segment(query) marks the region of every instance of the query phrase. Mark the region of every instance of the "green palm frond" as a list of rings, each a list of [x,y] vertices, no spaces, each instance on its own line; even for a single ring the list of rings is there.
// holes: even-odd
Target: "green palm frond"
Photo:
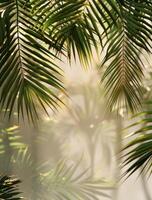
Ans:
[[[1,36],[0,53],[0,104],[1,108],[10,109],[10,115],[12,114],[15,102],[17,102],[17,107],[18,113],[23,115],[23,110],[26,109],[27,117],[33,120],[38,117],[37,109],[36,108],[39,104],[46,112],[45,106],[47,105],[54,109],[60,101],[55,91],[62,91],[63,89],[61,78],[61,69],[54,63],[55,55],[48,50],[49,46],[53,46],[52,41],[47,34],[42,34],[42,32],[36,28],[35,24],[36,24],[35,20],[31,13],[31,6],[30,1],[23,0],[10,0],[0,4],[0,16],[1,30],[0,38]]]
[[[119,1],[119,6],[120,14],[117,20],[117,26],[112,26],[109,32],[106,46],[107,50],[104,62],[102,63],[107,65],[103,78],[105,81],[106,93],[108,97],[109,107],[121,107],[126,106],[132,111],[136,111],[141,102],[142,96],[141,83],[143,75],[143,63],[140,57],[141,52],[144,50],[150,53],[152,40],[151,35],[151,30],[152,26],[151,22],[152,16],[152,5],[150,1],[130,1],[127,0],[123,1]]]
[[[37,16],[38,25],[41,24],[41,28],[50,35],[53,40],[60,44],[61,49],[64,48],[70,60],[73,53],[74,58],[76,58],[77,53],[80,59],[83,63],[87,63],[90,59],[92,52],[92,43],[97,47],[97,36],[100,37],[99,31],[95,21],[91,21],[95,24],[93,26],[87,16],[92,14],[88,11],[89,7],[89,2],[85,0],[65,0],[41,1],[37,1],[33,0],[32,2],[34,15]],[[92,16],[91,20],[94,20]],[[97,34],[94,33],[97,32]]]
[[[18,185],[20,182],[19,180],[15,179],[5,176],[2,177],[1,175],[0,180],[0,199],[9,200],[18,200],[23,198],[19,197],[20,193],[18,189]]]
[[[112,1],[108,1],[94,0],[90,1],[86,0],[64,0],[42,1],[38,1],[32,0],[33,9],[33,13],[37,16],[38,25],[41,24],[42,29],[48,33],[49,33],[52,38],[61,45],[61,49],[63,46],[67,52],[68,57],[71,58],[71,55],[73,55],[75,59],[78,53],[81,62],[87,64],[93,57],[93,53],[95,53],[94,49],[97,51],[99,46],[102,46],[102,41],[103,37],[108,30],[112,24],[116,24],[116,20],[119,14],[119,10],[117,8],[117,4]]]
[[[148,102],[146,111],[140,113],[136,116],[137,118],[136,122],[131,125],[131,127],[135,129],[136,127],[136,131],[132,134],[131,140],[126,146],[124,149],[125,153],[125,158],[124,165],[129,167],[128,168],[125,173],[129,176],[139,169],[141,169],[141,172],[145,172],[151,174],[152,172],[152,102]]]

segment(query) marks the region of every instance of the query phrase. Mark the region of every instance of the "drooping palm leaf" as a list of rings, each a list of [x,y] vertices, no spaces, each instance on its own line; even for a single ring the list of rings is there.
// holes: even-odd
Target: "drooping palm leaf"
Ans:
[[[67,53],[68,57],[71,58],[71,53],[76,59],[77,53],[82,63],[88,63],[91,57],[92,51],[92,43],[97,47],[97,37],[101,38],[100,37],[100,32],[96,24],[96,20],[88,9],[89,9],[89,1],[83,0],[64,0],[42,1],[38,1],[32,0],[33,9],[33,13],[37,16],[38,25],[40,23],[43,30],[48,33],[53,40],[60,44],[61,49],[63,46]],[[91,16],[89,20],[87,14]]]
[[[141,172],[145,172],[151,174],[152,170],[152,124],[152,102],[148,102],[147,107],[147,109],[143,112],[139,113],[136,117],[137,117],[137,122],[134,123],[130,126],[135,129],[137,130],[132,134],[131,139],[132,140],[128,143],[124,149],[125,153],[125,158],[124,165],[127,166],[126,174],[129,176],[139,169],[141,169]]]
[[[108,36],[108,40],[106,45],[107,49],[105,59],[103,64],[107,66],[102,80],[105,80],[106,93],[108,97],[109,107],[121,107],[126,106],[132,111],[137,110],[142,98],[141,86],[142,82],[143,72],[143,63],[140,57],[141,52],[144,50],[148,52],[151,50],[151,44],[152,40],[151,35],[152,22],[151,24],[152,12],[152,6],[151,1],[130,1],[127,0],[123,1],[117,1],[119,6],[120,14],[117,20],[117,26],[112,26],[109,32]]]
[[[38,115],[36,107],[39,105],[47,112],[45,108],[46,104],[52,108],[55,108],[60,100],[58,98],[55,92],[56,90],[60,91],[64,89],[63,88],[61,78],[61,71],[59,67],[54,63],[54,59],[56,58],[55,54],[51,53],[48,49],[49,46],[53,46],[53,42],[46,34],[42,34],[40,30],[36,29],[35,20],[31,13],[31,8],[30,1],[23,0],[13,0],[9,1],[5,1],[4,3],[0,3],[0,17],[1,30],[0,38],[1,36],[0,53],[0,104],[1,108],[9,109],[11,116],[14,106],[15,102],[17,102],[18,113],[23,115],[23,110],[26,109],[27,116],[33,120],[37,117],[38,119]]]
[[[49,33],[52,38],[56,41],[63,47],[64,46],[68,54],[69,58],[71,58],[71,53],[76,59],[77,53],[82,63],[86,62],[88,65],[88,61],[94,57],[93,53],[98,49],[98,46],[102,46],[102,40],[105,35],[112,25],[112,24],[116,24],[116,20],[119,14],[119,10],[117,8],[117,4],[113,1],[89,0],[64,0],[42,1],[38,1],[32,0],[33,9],[33,13],[37,16],[38,25],[40,23],[43,30]]]
[[[0,180],[0,199],[9,200],[16,200],[23,199],[17,195],[21,194],[20,193],[18,189],[18,185],[20,182],[19,180],[15,179],[5,176],[2,177],[1,175]]]

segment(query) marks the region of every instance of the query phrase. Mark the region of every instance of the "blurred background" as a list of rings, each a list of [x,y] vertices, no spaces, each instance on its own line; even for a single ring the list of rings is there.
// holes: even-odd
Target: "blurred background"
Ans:
[[[129,140],[128,136],[133,130],[122,130],[129,125],[132,120],[129,116],[125,116],[125,111],[122,109],[118,115],[114,111],[111,113],[107,111],[106,99],[104,97],[104,91],[100,83],[100,77],[97,70],[92,69],[91,65],[88,69],[82,69],[79,64],[72,63],[72,68],[67,62],[62,63],[65,69],[65,75],[64,79],[67,90],[67,95],[59,94],[60,99],[62,99],[65,105],[60,105],[59,111],[54,112],[48,108],[49,116],[43,115],[40,110],[40,120],[36,126],[30,124],[26,118],[18,126],[17,113],[14,112],[13,118],[9,122],[1,113],[0,132],[0,169],[2,174],[13,175],[22,181],[20,188],[25,199],[32,200],[65,200],[103,200],[101,199],[122,200],[134,199],[139,200],[148,200],[152,199],[151,184],[151,180],[143,175],[141,176],[137,173],[127,179],[123,178],[123,173],[125,172],[125,168],[122,169],[123,158],[121,150],[124,144]]]

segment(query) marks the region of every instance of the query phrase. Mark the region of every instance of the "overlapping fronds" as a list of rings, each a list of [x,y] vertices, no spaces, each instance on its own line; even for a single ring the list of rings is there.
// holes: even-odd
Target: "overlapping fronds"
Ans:
[[[145,112],[142,112],[137,115],[136,114],[137,120],[138,121],[134,123],[130,126],[135,129],[137,129],[136,130],[131,137],[131,142],[128,143],[124,149],[125,153],[125,158],[124,165],[128,167],[126,171],[126,174],[129,176],[139,169],[141,169],[140,172],[142,172],[147,173],[151,175],[152,169],[152,102],[149,102],[147,107],[148,107]]]
[[[42,26],[44,31],[48,32],[52,38],[60,43],[61,47],[65,47],[68,52],[69,57],[71,57],[71,52],[76,58],[76,51],[82,61],[89,61],[92,56],[92,43],[96,50],[99,45],[102,46],[102,41],[106,41],[105,48],[106,46],[106,55],[103,64],[107,66],[102,80],[105,80],[106,94],[107,94],[110,108],[117,107],[121,107],[125,106],[132,111],[137,110],[140,104],[142,95],[141,88],[141,82],[143,75],[143,64],[140,58],[140,54],[143,49],[149,52],[151,47],[151,23],[152,13],[151,9],[152,5],[150,0],[144,1],[131,1],[127,0],[121,1],[110,0],[106,1],[96,0],[64,0],[60,1],[56,0],[52,1],[37,1],[33,0],[33,11],[37,16],[37,20]]]
[[[92,43],[94,43],[97,47],[97,42],[94,34],[94,30],[90,22],[86,16],[86,14],[88,7],[88,2],[85,0],[68,0],[38,1],[34,0],[32,1],[33,7],[33,12],[36,17],[37,15],[37,22],[41,24],[41,28],[50,35],[53,39],[55,41],[60,44],[60,49],[64,48],[70,60],[71,58],[71,53],[76,58],[77,54],[82,62],[87,64],[90,59],[92,52]],[[96,27],[97,30],[99,34],[99,31],[97,27]]]
[[[20,192],[19,192],[18,188],[18,184],[21,182],[19,180],[5,176],[2,177],[1,175],[0,180],[0,199],[9,200],[18,200],[23,198],[19,197]]]
[[[126,0],[124,1],[117,1],[119,5],[120,14],[117,20],[117,26],[113,26],[110,30],[108,37],[107,45],[107,50],[104,63],[102,63],[107,65],[103,78],[105,81],[106,92],[107,92],[109,104],[110,107],[121,107],[126,106],[132,111],[137,110],[140,104],[142,96],[141,87],[141,82],[143,75],[143,65],[142,61],[140,57],[140,53],[144,50],[150,53],[151,49],[151,40],[152,42],[151,34],[152,22],[151,24],[152,14],[152,5],[151,1],[130,1]]]
[[[93,57],[94,50],[105,45],[106,55],[103,63],[106,67],[103,79],[104,79],[110,107],[120,107],[125,106],[132,111],[137,110],[141,100],[141,82],[143,75],[143,64],[139,54],[144,50],[150,52],[151,48],[152,8],[151,0],[140,1],[130,0],[63,0],[15,0],[0,2],[0,24],[1,28],[0,35],[0,101],[1,107],[5,107],[10,110],[10,116],[16,100],[19,113],[23,113],[25,107],[28,117],[34,120],[38,115],[36,107],[37,102],[46,110],[45,105],[49,105],[52,109],[56,107],[59,100],[54,90],[62,90],[61,71],[59,67],[53,62],[54,56],[53,49],[66,54],[70,59],[73,55],[75,59],[78,55],[82,63],[87,64]]]
[[[58,98],[55,92],[57,90],[63,90],[61,78],[61,71],[59,67],[54,63],[55,55],[48,50],[48,46],[53,46],[52,40],[45,34],[35,28],[35,20],[31,13],[31,6],[30,1],[22,0],[11,0],[0,3],[0,26],[1,24],[0,45],[0,103],[1,109],[4,108],[7,110],[10,109],[10,115],[12,114],[15,102],[17,102],[17,107],[18,113],[23,115],[23,111],[25,108],[28,118],[34,120],[38,118],[37,107],[39,105],[47,112],[45,108],[46,104],[52,108],[55,108],[60,100]]]
[[[107,31],[108,27],[111,23],[115,23],[115,17],[111,12],[113,6],[117,10],[115,5],[109,1],[93,0],[94,1],[82,0],[66,0],[40,1],[32,0],[33,8],[33,12],[37,17],[38,24],[41,23],[43,30],[49,33],[51,37],[61,45],[61,49],[64,46],[70,59],[71,58],[71,54],[76,58],[77,53],[82,63],[88,64],[88,61],[93,58],[92,54],[93,48],[94,46],[97,51],[99,44],[102,45],[102,36],[103,30]]]

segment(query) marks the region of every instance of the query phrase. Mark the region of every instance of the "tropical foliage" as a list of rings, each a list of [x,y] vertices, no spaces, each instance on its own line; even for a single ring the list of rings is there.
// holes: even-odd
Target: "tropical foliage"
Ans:
[[[144,64],[141,56],[151,52],[152,28],[152,0],[57,0],[0,0],[0,104],[0,112],[4,111],[10,118],[17,109],[18,118],[27,118],[34,123],[40,116],[40,108],[44,110],[48,115],[48,106],[54,111],[63,103],[59,97],[60,92],[66,94],[66,90],[63,83],[63,75],[62,61],[65,56],[70,62],[72,58],[80,60],[82,65],[86,67],[94,60],[94,52],[101,53],[100,65],[103,73],[101,80],[104,84],[107,97],[107,107],[112,110],[117,109],[125,109],[133,112],[138,110],[143,98],[142,79],[144,76]],[[142,166],[144,170],[151,171],[151,158],[152,154],[151,149],[151,111],[147,110],[143,113],[145,117],[134,125],[142,125],[135,133],[138,137],[129,143],[125,149],[131,148],[126,155],[125,165],[133,162],[126,172],[130,175]],[[63,168],[55,169],[55,174],[48,176],[49,180],[45,179],[43,184],[47,185],[48,181],[51,185],[52,181],[60,179],[56,174],[68,174],[68,182],[70,179],[70,186],[74,187],[74,191],[70,188],[73,193],[63,194],[63,189],[68,189],[63,187],[59,187],[59,193],[50,191],[54,198],[61,199],[61,195],[66,199],[72,197],[76,199],[90,199],[95,198],[88,179],[80,183],[80,193],[77,193],[77,185],[73,185],[72,173],[73,167],[67,170],[64,165]],[[2,134],[0,140],[0,156],[5,157],[5,153],[9,152],[7,163],[12,162],[11,157],[16,162],[15,158],[12,152],[17,152],[18,157],[22,156],[18,152],[20,149],[20,145],[25,147],[21,142],[17,143],[20,139],[16,134],[16,128],[12,131],[6,128],[1,129]],[[101,194],[94,186],[93,187],[97,193]],[[83,112],[81,112],[81,122],[83,119]],[[7,178],[3,178],[4,183]]]
[[[145,110],[140,113],[135,117],[136,121],[129,127],[134,129],[137,130],[132,133],[132,139],[126,146],[124,150],[126,151],[124,165],[126,165],[130,164],[130,165],[125,173],[129,176],[133,173],[139,169],[140,169],[140,173],[145,173],[151,175],[152,169],[151,170],[152,158],[152,111],[152,103],[151,101],[147,103],[146,102]]]
[[[132,109],[130,111],[137,110],[142,98],[142,92],[141,88],[142,82],[141,82],[143,74],[143,63],[140,57],[140,53],[144,50],[147,52],[151,52],[151,22],[152,12],[148,10],[152,5],[150,1],[129,1],[125,0],[123,1],[117,1],[119,5],[118,6],[117,26],[114,25],[110,28],[108,40],[107,41],[108,45],[104,64],[107,60],[109,62],[104,74],[103,79],[107,77],[106,84],[106,89],[108,94],[110,107],[113,107],[116,103],[118,107],[126,107]]]
[[[107,63],[104,76],[105,83],[110,107],[116,105],[120,107],[124,105],[132,110],[136,110],[141,101],[141,91],[140,87],[143,74],[142,70],[143,64],[140,58],[140,52],[144,50],[149,52],[151,47],[150,43],[151,39],[151,30],[152,4],[150,0],[143,1],[129,0],[118,1],[112,0],[103,1],[99,0],[59,0],[48,1],[22,0],[5,0],[0,3],[0,22],[1,26],[0,37],[0,74],[1,78],[0,101],[1,108],[10,109],[10,116],[13,110],[16,101],[18,112],[23,115],[25,109],[28,117],[32,119],[38,118],[37,103],[46,111],[46,104],[54,109],[60,101],[55,91],[64,92],[61,75],[62,73],[61,69],[55,61],[56,53],[60,53],[69,57],[78,55],[80,59],[83,63],[87,63],[92,57],[93,49],[100,49],[106,47],[106,54],[103,64]]]
[[[61,71],[57,65],[52,60],[57,57],[48,49],[48,45],[52,45],[51,39],[44,32],[43,35],[41,30],[37,31],[35,18],[31,12],[31,3],[28,1],[3,1],[3,3],[0,3],[1,17],[1,34],[0,57],[0,73],[1,79],[0,83],[1,87],[0,92],[0,99],[1,108],[5,107],[6,111],[9,108],[11,116],[14,106],[15,102],[17,102],[17,107],[18,113],[22,113],[23,117],[23,111],[25,106],[27,116],[33,120],[34,117],[38,117],[36,106],[38,103],[45,109],[44,105],[48,105],[55,108],[58,103],[58,97],[54,94],[54,90],[50,89],[48,85],[53,87],[55,89],[63,89],[61,82],[58,78],[59,76],[61,79]]]
[[[6,200],[18,200],[22,198],[17,196],[21,194],[20,193],[18,189],[18,185],[20,182],[19,180],[9,177],[6,176],[2,177],[1,175],[0,180],[0,198]]]

